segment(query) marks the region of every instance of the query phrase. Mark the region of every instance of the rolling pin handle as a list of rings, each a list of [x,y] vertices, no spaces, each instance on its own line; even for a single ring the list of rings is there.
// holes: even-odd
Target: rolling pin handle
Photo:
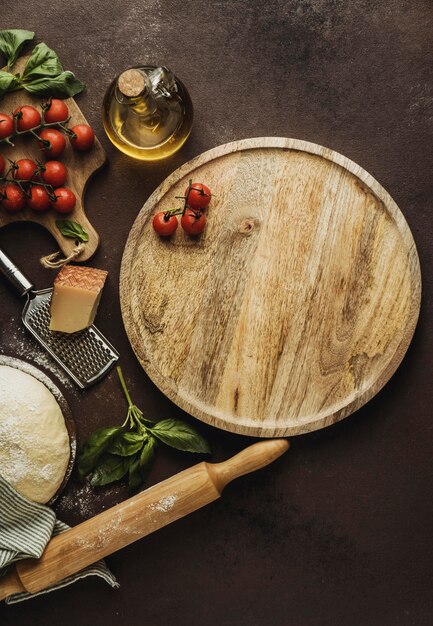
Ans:
[[[11,595],[27,591],[23,585],[15,567],[13,567],[4,576],[0,578],[0,601],[4,600]]]
[[[215,464],[206,463],[208,472],[217,489],[221,493],[226,485],[234,479],[266,466],[282,455],[289,447],[289,441],[286,439],[274,439],[261,441],[246,448],[233,457],[223,462]]]

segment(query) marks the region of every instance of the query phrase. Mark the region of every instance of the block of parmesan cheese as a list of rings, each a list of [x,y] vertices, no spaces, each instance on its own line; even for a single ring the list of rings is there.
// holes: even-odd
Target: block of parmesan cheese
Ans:
[[[106,271],[89,267],[65,265],[59,272],[54,282],[51,304],[51,311],[50,330],[68,333],[72,333],[82,330],[91,326],[95,318],[103,288],[107,275]]]

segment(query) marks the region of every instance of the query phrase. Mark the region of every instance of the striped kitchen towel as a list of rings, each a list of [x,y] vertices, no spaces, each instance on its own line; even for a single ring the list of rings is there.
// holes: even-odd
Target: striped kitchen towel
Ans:
[[[40,558],[50,538],[69,529],[67,525],[57,520],[54,512],[46,506],[31,501],[21,495],[0,475],[0,577],[4,575],[12,563],[27,558]],[[11,604],[59,589],[87,576],[94,575],[101,577],[115,589],[119,586],[114,576],[106,566],[105,562],[101,560],[76,574],[65,579],[43,591],[33,594],[24,592],[11,595],[6,599],[6,603]]]

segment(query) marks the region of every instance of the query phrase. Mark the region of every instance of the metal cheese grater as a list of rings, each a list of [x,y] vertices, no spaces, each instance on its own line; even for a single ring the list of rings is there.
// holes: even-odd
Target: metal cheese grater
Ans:
[[[35,291],[34,286],[6,255],[0,249],[0,271],[22,296],[26,295],[27,299],[22,315],[24,325],[81,389],[85,388],[97,382],[109,371],[118,359],[119,354],[94,325],[87,329],[71,334],[49,331],[50,315],[50,307],[52,288]]]

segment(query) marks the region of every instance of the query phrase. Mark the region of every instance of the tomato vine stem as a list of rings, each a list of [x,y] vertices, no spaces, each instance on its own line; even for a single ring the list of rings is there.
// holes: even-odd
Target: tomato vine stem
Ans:
[[[41,186],[45,188],[51,201],[55,201],[56,199],[53,186],[43,182],[43,181],[26,180],[22,179],[16,179],[9,177],[10,172],[15,169],[14,166],[11,166],[5,176],[0,176],[0,185],[11,183],[16,184],[21,190],[26,198],[30,198],[30,191],[31,187],[36,186]],[[27,189],[23,186],[27,185]]]
[[[64,125],[69,122],[72,116],[68,116],[63,122],[56,122],[46,123],[44,120],[44,115],[42,112],[42,120],[41,124],[34,127],[30,129],[19,131],[17,127],[17,116],[14,115],[14,132],[10,135],[0,140],[0,145],[4,143],[10,145],[14,147],[15,145],[12,140],[17,137],[30,134],[36,137],[38,141],[42,141],[45,145],[50,143],[45,140],[41,139],[37,134],[37,132],[46,128],[55,127],[60,127],[65,133],[72,137],[76,134]]]

